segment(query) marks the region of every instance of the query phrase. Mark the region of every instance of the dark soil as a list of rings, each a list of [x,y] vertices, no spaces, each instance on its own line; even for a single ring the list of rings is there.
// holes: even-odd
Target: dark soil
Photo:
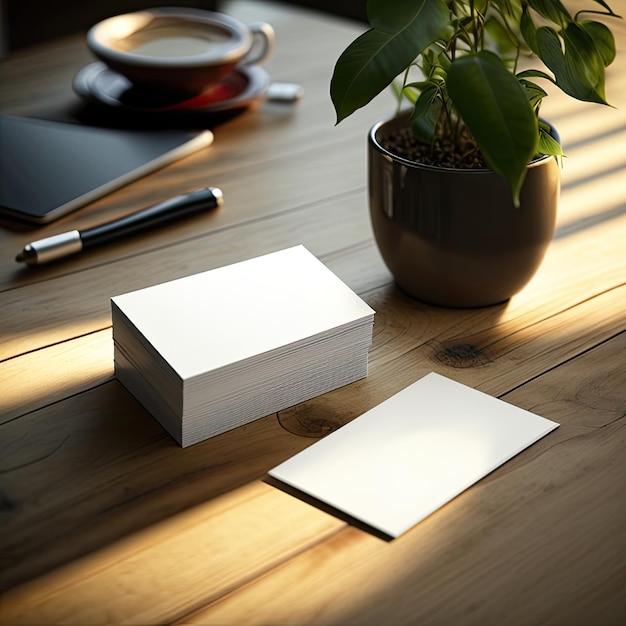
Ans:
[[[432,146],[418,141],[414,136],[410,128],[406,128],[380,138],[381,145],[391,153],[405,159],[429,165],[459,169],[488,169],[482,155],[472,140],[466,140],[461,147],[455,146],[453,142],[445,138],[440,141],[435,142]]]

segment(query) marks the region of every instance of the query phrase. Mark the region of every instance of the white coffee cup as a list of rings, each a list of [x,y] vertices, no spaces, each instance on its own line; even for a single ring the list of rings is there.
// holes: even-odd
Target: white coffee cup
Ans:
[[[93,26],[87,33],[87,45],[94,54],[112,69],[128,78],[133,84],[145,87],[190,92],[198,92],[219,82],[232,73],[239,64],[260,64],[268,58],[274,47],[274,30],[268,23],[260,22],[248,26],[225,14],[196,9],[158,8],[115,16],[104,20]]]

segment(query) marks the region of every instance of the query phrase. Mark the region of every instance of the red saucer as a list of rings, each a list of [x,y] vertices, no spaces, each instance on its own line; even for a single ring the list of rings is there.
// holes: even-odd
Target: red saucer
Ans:
[[[260,66],[243,66],[221,82],[199,93],[185,93],[146,89],[132,84],[128,79],[114,71],[102,62],[95,62],[81,69],[74,78],[73,90],[84,99],[121,110],[145,113],[171,114],[188,112],[201,113],[212,113],[237,109],[247,106],[265,96],[270,86],[269,74]]]

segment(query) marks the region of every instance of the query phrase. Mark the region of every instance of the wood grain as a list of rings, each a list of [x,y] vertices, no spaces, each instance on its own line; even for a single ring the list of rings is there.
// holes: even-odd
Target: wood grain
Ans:
[[[34,590],[26,588],[5,597],[4,616],[15,624],[36,622],[41,624],[78,623],[155,623],[181,615],[196,603],[223,596],[242,584],[240,559],[247,561],[247,575],[251,579],[263,574],[322,538],[332,536],[344,524],[304,504],[295,502],[286,495],[261,483],[254,483],[232,491],[224,497],[208,501],[172,519],[139,532],[129,541],[121,541],[82,563],[76,563],[62,572],[63,586],[58,585],[59,577],[41,581]],[[72,586],[74,600],[68,602],[64,586]],[[201,578],[204,590],[198,594],[197,582]],[[273,515],[279,512],[279,524]],[[137,602],[149,597],[151,602]]]
[[[0,401],[0,424],[14,419],[20,416],[109,381],[113,378],[113,348],[111,330],[107,329],[53,345],[44,352],[38,351],[28,353],[17,359],[10,359],[0,365],[0,387],[3,391]]]
[[[561,422],[561,428],[522,457],[516,458],[420,524],[397,542],[386,544],[351,528],[308,550],[237,594],[223,599],[179,622],[183,624],[231,623],[244,624],[282,623],[439,624],[531,623],[588,624],[621,624],[624,617],[624,526],[626,522],[626,501],[620,496],[626,477],[622,451],[626,441],[623,400],[614,394],[617,376],[613,365],[626,346],[624,334],[619,342],[605,344],[502,397],[518,405],[526,405]],[[604,530],[601,538],[592,529],[600,524]],[[600,494],[593,486],[600,483],[605,486]],[[582,391],[588,403],[578,402]]]
[[[621,288],[525,327],[505,326],[499,337],[497,328],[467,337],[458,317],[439,316],[430,311],[429,341],[424,341],[411,316],[394,316],[395,308],[382,302],[398,298],[396,291],[379,291],[378,329],[372,346],[369,378],[280,413],[277,421],[272,416],[182,451],[115,381],[62,401],[63,424],[50,419],[60,410],[57,404],[4,424],[0,431],[4,440],[17,443],[7,446],[3,460],[6,536],[3,541],[5,576],[14,583],[42,572],[137,529],[140,524],[156,521],[198,503],[198,497],[212,497],[244,482],[260,478],[272,467],[310,443],[312,437],[320,437],[337,428],[433,369],[495,396],[516,387],[623,331],[622,305],[626,288]],[[482,367],[466,367],[464,363],[440,359],[441,338],[449,343],[473,341],[476,350],[488,356]],[[483,310],[468,312],[466,327],[477,329],[488,320]],[[88,452],[91,441],[100,442],[98,458]],[[69,547],[63,542],[68,533],[77,532],[77,538]],[[626,358],[616,355],[616,365],[626,369]],[[391,359],[388,353],[391,343],[400,343]],[[172,484],[166,478],[171,471],[179,478]],[[595,333],[581,332],[588,323]],[[286,432],[295,434],[294,438],[285,437]]]
[[[135,535],[32,586],[5,596],[5,607],[14,623],[61,623],[69,618],[75,623],[151,623],[170,620],[185,607],[185,578],[206,581],[204,595],[215,603],[180,623],[343,623],[355,619],[364,623],[406,623],[418,593],[420,608],[415,617],[441,616],[441,624],[468,617],[476,603],[489,605],[488,613],[481,612],[475,623],[488,617],[498,622],[520,605],[535,624],[543,622],[556,607],[565,612],[566,623],[581,624],[599,616],[615,624],[619,606],[602,604],[603,597],[620,590],[615,580],[623,570],[623,562],[592,530],[594,520],[607,518],[603,528],[618,546],[626,516],[626,506],[619,496],[626,475],[620,452],[625,442],[623,401],[614,391],[619,378],[612,365],[625,348],[626,334],[619,341],[607,342],[563,366],[571,375],[569,385],[563,386],[561,376],[551,372],[517,388],[503,398],[559,420],[562,428],[520,457],[514,459],[436,513],[398,541],[388,544],[355,529],[340,530],[344,526],[312,508],[260,486],[232,490],[227,497],[229,521],[212,512],[225,498],[220,498]],[[251,541],[250,554],[262,553],[269,538],[258,534],[269,527],[277,534],[270,542],[289,536],[286,548],[300,553],[292,559],[277,558],[277,571],[265,572],[252,584],[253,563],[237,571],[238,579],[205,577],[197,568],[223,572],[222,559],[229,559],[228,545],[245,549],[244,539]],[[603,575],[592,594],[581,594],[576,607],[561,607],[559,595],[577,580],[582,555]],[[327,539],[302,551],[296,548],[300,529],[313,523],[327,521]],[[589,501],[589,488],[611,475],[611,485]],[[555,540],[563,531],[578,542],[573,546]],[[385,598],[389,588],[395,588],[393,613]],[[498,581],[498,599],[488,597],[494,586],[483,581]],[[303,515],[294,526],[282,526],[296,514]],[[250,490],[261,494],[252,508],[249,499]],[[217,541],[222,549],[203,548],[207,541]],[[64,591],[68,583],[74,590],[71,602]],[[568,580],[556,584],[552,578],[557,573]],[[231,596],[229,586],[246,588]],[[403,607],[396,604],[401,598],[413,599]],[[408,552],[420,555],[417,559],[402,559]],[[590,369],[595,373],[592,379],[579,373]],[[521,526],[514,521],[521,515],[527,522]],[[541,593],[542,581],[551,591]],[[173,558],[186,566],[174,567]],[[192,557],[202,550],[202,560]],[[350,594],[336,593],[349,588]]]

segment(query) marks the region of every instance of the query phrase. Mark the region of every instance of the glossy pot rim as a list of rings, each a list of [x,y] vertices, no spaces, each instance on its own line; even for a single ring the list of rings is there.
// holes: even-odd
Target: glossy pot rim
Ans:
[[[411,113],[408,111],[402,111],[396,114],[386,116],[378,120],[370,129],[368,136],[368,142],[375,150],[388,159],[410,168],[435,172],[443,172],[477,176],[494,175],[495,173],[492,169],[486,168],[455,168],[443,166],[436,166],[415,161],[402,157],[388,150],[381,145],[376,136],[379,130],[384,126],[398,118],[406,117]],[[531,168],[537,167],[543,163],[548,159],[555,158],[553,155],[544,155],[536,156],[526,167]],[[560,143],[560,138],[554,126],[545,120],[541,120],[550,126],[551,135]]]

